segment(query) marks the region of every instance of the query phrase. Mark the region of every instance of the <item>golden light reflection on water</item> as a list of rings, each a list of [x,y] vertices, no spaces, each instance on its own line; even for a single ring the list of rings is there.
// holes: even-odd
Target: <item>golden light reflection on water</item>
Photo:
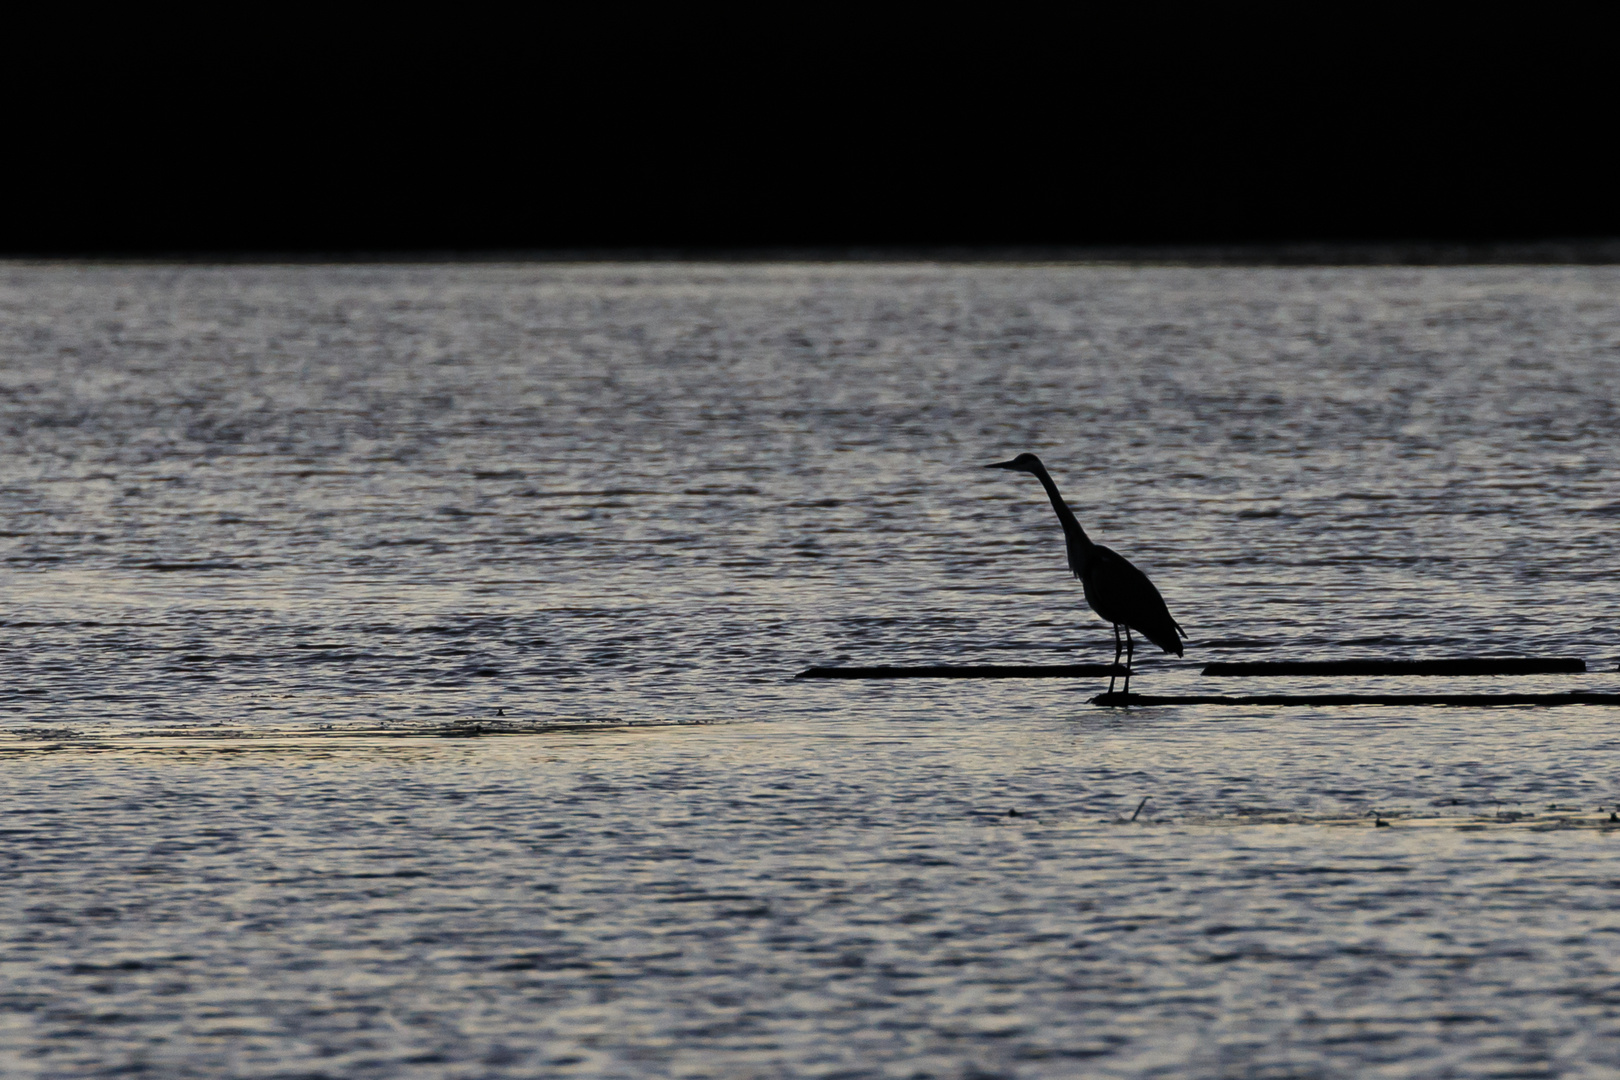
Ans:
[[[576,718],[529,722],[496,718],[449,723],[372,727],[351,726],[279,731],[260,727],[226,729],[222,724],[201,729],[184,727],[88,733],[72,729],[13,728],[0,735],[0,757],[40,754],[153,754],[201,758],[211,754],[284,754],[294,758],[346,752],[394,754],[431,747],[431,753],[442,753],[445,740],[493,739],[635,732],[660,729],[714,726],[717,721],[677,721]]]

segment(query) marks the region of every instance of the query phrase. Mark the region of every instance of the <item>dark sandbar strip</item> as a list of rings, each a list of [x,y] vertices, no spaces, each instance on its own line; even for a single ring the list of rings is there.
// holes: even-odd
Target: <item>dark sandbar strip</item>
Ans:
[[[963,679],[1107,677],[1113,674],[1123,675],[1124,669],[1106,665],[1002,665],[934,666],[811,667],[795,676],[800,679],[871,679],[948,678]]]
[[[1208,695],[1182,695],[1170,696],[1103,694],[1090,699],[1091,704],[1106,706],[1216,705],[1247,706],[1335,706],[1364,705],[1421,706],[1536,706],[1597,705],[1620,706],[1620,693],[1566,693],[1490,694],[1339,694],[1230,696]]]
[[[1584,660],[1576,658],[1481,658],[1393,661],[1372,659],[1332,661],[1280,662],[1219,662],[1206,665],[1202,670],[1204,676],[1473,676],[1583,673],[1587,670]]]

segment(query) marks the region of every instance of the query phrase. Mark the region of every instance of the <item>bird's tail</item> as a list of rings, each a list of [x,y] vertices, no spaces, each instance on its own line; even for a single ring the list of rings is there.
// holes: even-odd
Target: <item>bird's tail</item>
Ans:
[[[1179,657],[1184,656],[1184,650],[1177,633],[1184,637],[1188,636],[1173,619],[1168,619],[1168,625],[1155,626],[1152,630],[1136,627],[1140,632],[1166,653],[1173,653]]]

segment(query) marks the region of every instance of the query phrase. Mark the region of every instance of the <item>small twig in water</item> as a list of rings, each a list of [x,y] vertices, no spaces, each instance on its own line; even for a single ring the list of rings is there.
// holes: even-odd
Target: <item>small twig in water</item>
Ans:
[[[1141,801],[1130,819],[1131,823],[1135,821],[1143,808],[1144,808],[1150,797],[1144,797]]]

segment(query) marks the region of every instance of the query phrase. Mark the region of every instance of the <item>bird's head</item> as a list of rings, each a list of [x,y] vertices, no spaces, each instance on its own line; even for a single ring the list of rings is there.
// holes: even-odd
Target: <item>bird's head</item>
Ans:
[[[1041,461],[1035,454],[1026,452],[1020,454],[1012,460],[991,464],[984,467],[1027,472],[1036,475],[1043,467]]]

